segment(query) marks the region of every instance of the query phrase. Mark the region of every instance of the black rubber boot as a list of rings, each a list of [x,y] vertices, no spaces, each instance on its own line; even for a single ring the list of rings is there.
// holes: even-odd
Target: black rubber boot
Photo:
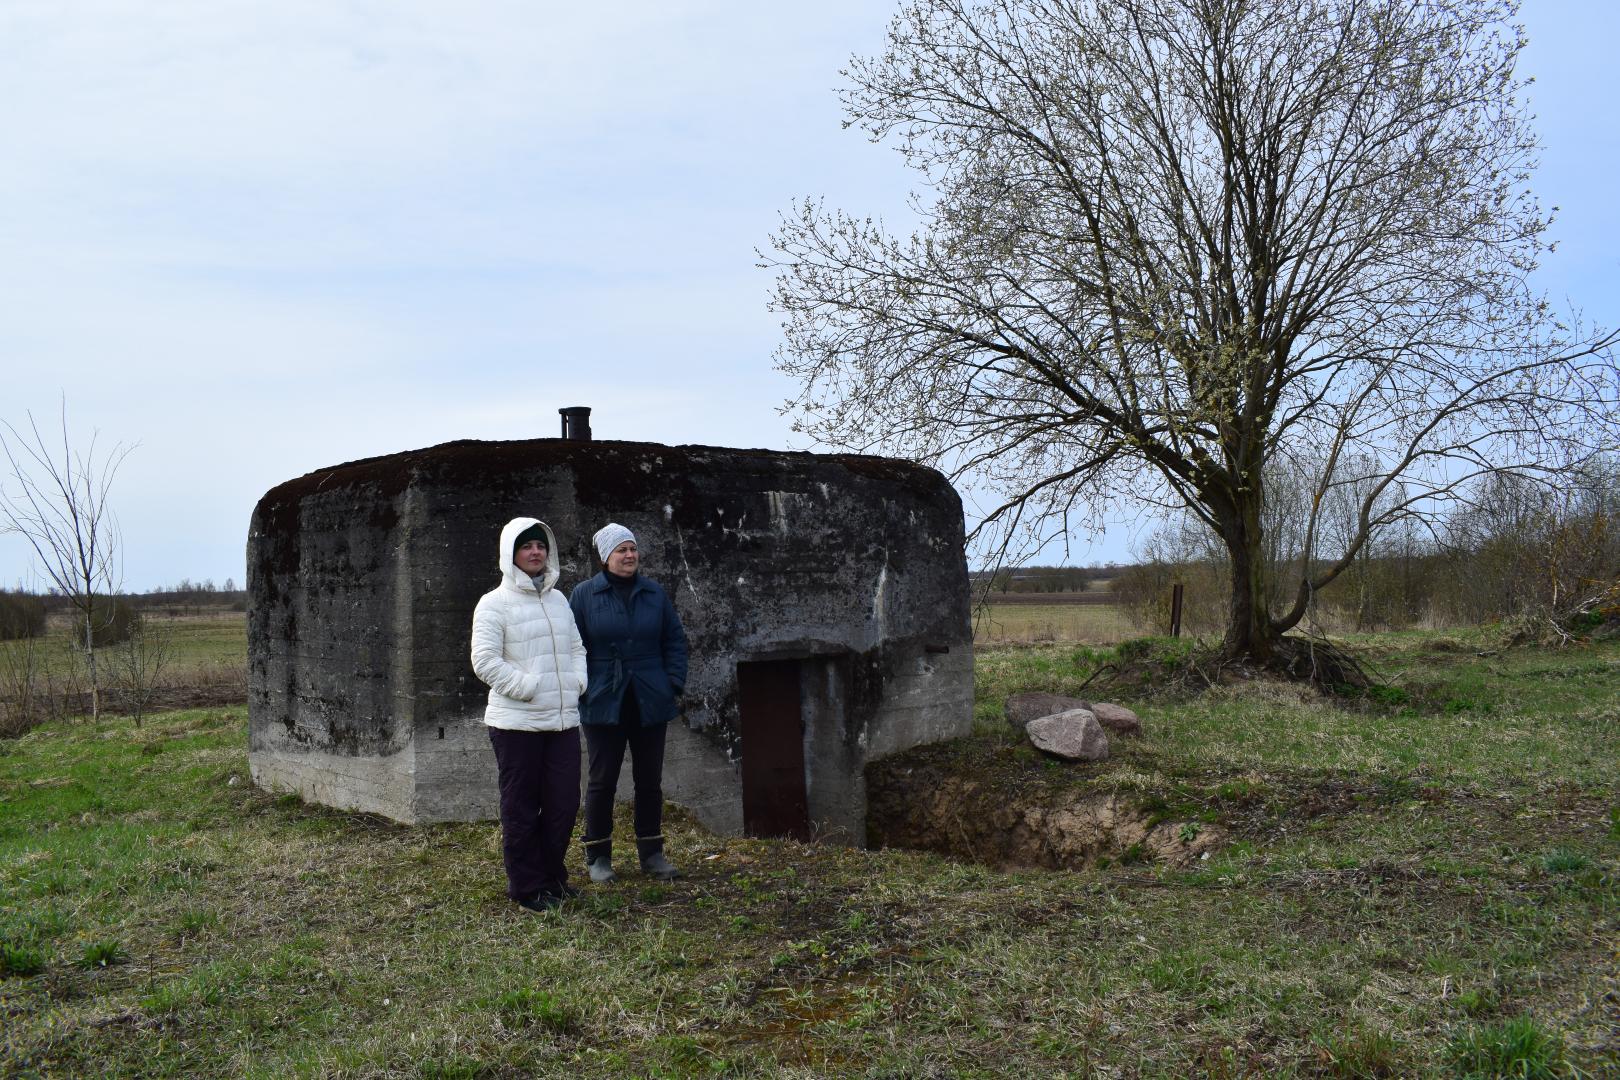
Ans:
[[[669,861],[664,852],[664,842],[662,836],[636,839],[641,870],[646,874],[664,881],[671,881],[681,876],[677,868]]]

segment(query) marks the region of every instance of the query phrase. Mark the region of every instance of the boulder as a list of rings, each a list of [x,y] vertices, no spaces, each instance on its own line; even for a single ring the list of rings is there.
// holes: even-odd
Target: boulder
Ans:
[[[1111,703],[1094,703],[1084,699],[1046,692],[1026,692],[1008,696],[1005,706],[1005,715],[1009,724],[1023,731],[1033,719],[1076,709],[1091,710],[1104,728],[1113,733],[1128,736],[1139,736],[1142,732],[1140,720],[1133,710]]]
[[[1100,724],[1111,733],[1128,736],[1139,736],[1142,732],[1142,725],[1136,713],[1128,708],[1110,703],[1095,703],[1089,706]]]
[[[1071,709],[1054,715],[1039,717],[1029,722],[1026,731],[1033,745],[1042,751],[1067,760],[1078,761],[1104,761],[1110,756],[1109,738],[1092,711],[1088,709]]]
[[[1005,705],[1005,714],[1009,724],[1022,731],[1034,719],[1076,709],[1091,709],[1091,703],[1083,699],[1045,692],[1026,692],[1008,696]]]

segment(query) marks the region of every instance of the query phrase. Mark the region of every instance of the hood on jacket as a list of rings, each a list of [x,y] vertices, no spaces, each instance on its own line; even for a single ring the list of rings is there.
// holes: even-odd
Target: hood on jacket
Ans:
[[[544,531],[548,553],[546,570],[538,591],[542,594],[554,587],[560,576],[558,565],[558,553],[554,535],[548,525],[532,517],[519,517],[511,520],[502,528],[498,562],[505,583],[521,591],[535,591],[535,582],[513,562],[513,550],[518,536],[536,524]]]

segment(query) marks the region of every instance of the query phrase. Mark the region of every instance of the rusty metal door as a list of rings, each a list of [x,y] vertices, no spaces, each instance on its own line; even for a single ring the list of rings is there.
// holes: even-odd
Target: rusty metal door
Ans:
[[[800,663],[796,660],[738,662],[737,671],[742,750],[741,756],[744,834],[757,837],[782,836],[810,840],[804,752],[804,739],[800,686]]]

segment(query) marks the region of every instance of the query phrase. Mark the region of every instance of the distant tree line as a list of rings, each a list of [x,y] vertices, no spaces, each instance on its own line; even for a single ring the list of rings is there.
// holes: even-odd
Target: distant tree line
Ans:
[[[239,588],[233,578],[228,578],[218,587],[210,578],[198,583],[183,578],[177,585],[157,587],[138,597],[131,597],[132,601],[147,609],[166,608],[177,614],[187,609],[212,609],[227,608],[234,611],[246,611],[247,590]]]
[[[1312,598],[1312,618],[1340,630],[1370,631],[1428,625],[1470,625],[1517,622],[1537,637],[1572,631],[1620,616],[1620,462],[1610,458],[1568,471],[1553,485],[1504,472],[1483,478],[1468,498],[1434,522],[1397,516],[1365,543],[1340,577]],[[1223,551],[1191,521],[1177,521],[1153,534],[1140,563],[1123,569],[1115,586],[1116,596],[1140,626],[1152,630],[1168,630],[1171,586],[1184,584],[1183,626],[1194,633],[1218,633],[1226,619],[1228,582]],[[1306,519],[1297,502],[1308,496],[1279,477],[1268,480],[1269,581],[1282,588],[1305,572],[1305,537],[1292,525]],[[1331,523],[1339,507],[1320,516]]]
[[[0,640],[15,640],[40,636],[45,632],[47,613],[43,598],[22,592],[9,592],[0,587]]]
[[[1093,581],[1100,581],[1115,572],[1116,568],[1072,567],[1066,566],[1027,566],[975,572],[970,576],[976,592],[988,591],[992,594],[1066,593],[1087,591]]]

